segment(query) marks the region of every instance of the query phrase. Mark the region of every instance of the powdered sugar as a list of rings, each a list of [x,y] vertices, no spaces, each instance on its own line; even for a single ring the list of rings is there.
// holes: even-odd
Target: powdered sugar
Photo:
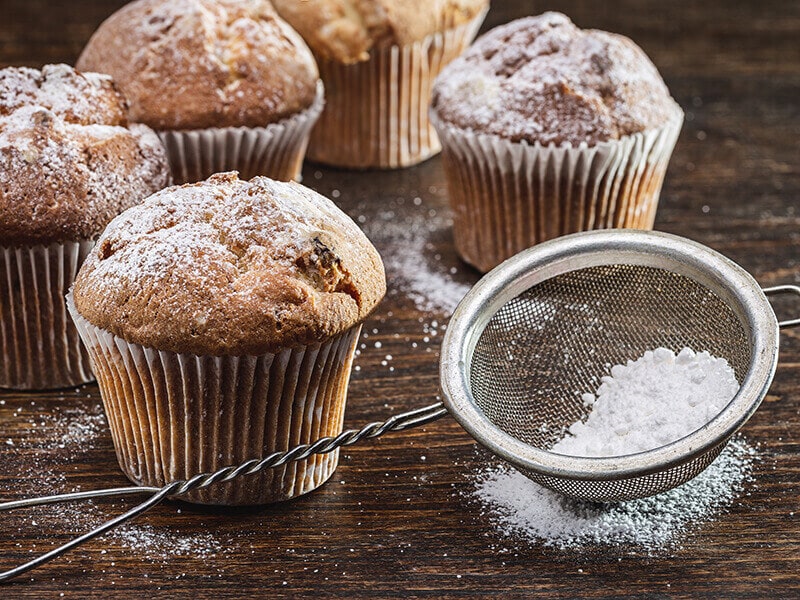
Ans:
[[[389,242],[397,250],[383,253],[390,294],[401,293],[411,300],[419,312],[450,315],[471,287],[471,282],[453,268],[449,270],[439,256],[432,251],[434,238],[452,225],[452,221],[436,210],[414,210],[405,221],[398,221],[394,212],[381,214],[379,219],[365,227],[365,231],[372,240]]]
[[[169,188],[151,197],[147,202],[120,216],[111,222],[97,245],[101,247],[89,263],[97,272],[98,286],[113,286],[121,279],[135,282],[150,278],[166,280],[174,276],[173,269],[191,270],[193,275],[201,279],[208,273],[209,263],[229,263],[234,271],[243,267],[237,262],[247,253],[270,248],[269,256],[261,257],[265,261],[282,261],[292,266],[295,256],[290,256],[311,239],[318,237],[327,229],[340,228],[342,237],[352,238],[361,234],[354,224],[330,202],[300,185],[259,178],[250,182],[240,181],[233,172],[213,176],[209,181],[189,186]]]
[[[226,549],[218,537],[210,533],[203,533],[187,535],[168,530],[162,527],[157,528],[144,524],[126,524],[112,532],[111,537],[123,546],[140,551],[144,551],[147,557],[151,559],[162,559],[172,556],[191,556],[199,558],[207,558],[225,552]]]
[[[407,296],[413,301],[417,309],[423,312],[435,312],[449,315],[453,312],[458,304],[470,289],[469,285],[453,279],[447,271],[435,264],[430,264],[423,253],[424,245],[424,239],[411,239],[408,252],[387,257],[387,263],[399,273]]]
[[[596,394],[586,393],[583,397],[585,404],[593,407],[586,420],[577,422],[569,428],[569,434],[552,447],[552,451],[561,454],[596,457],[619,456],[653,449],[673,442],[700,428],[714,418],[734,396],[739,386],[732,369],[724,359],[711,356],[708,352],[696,353],[688,348],[682,349],[678,355],[666,348],[658,348],[625,365],[614,365],[610,371],[611,375],[603,377]]]
[[[484,507],[484,514],[494,522],[501,534],[524,539],[563,549],[590,545],[639,547],[653,554],[678,546],[686,535],[697,530],[734,502],[751,477],[753,464],[757,457],[757,452],[740,437],[733,439],[714,462],[697,477],[677,488],[652,497],[614,504],[600,504],[574,500],[540,486],[516,470],[503,466],[489,469],[478,476],[474,494]]]
[[[10,67],[0,70],[0,115],[5,116],[24,106],[38,106],[48,109],[66,122],[80,124],[126,125],[127,121],[125,101],[115,88],[110,76],[94,73],[80,73],[65,64],[44,65],[41,71],[27,67],[17,68]]]

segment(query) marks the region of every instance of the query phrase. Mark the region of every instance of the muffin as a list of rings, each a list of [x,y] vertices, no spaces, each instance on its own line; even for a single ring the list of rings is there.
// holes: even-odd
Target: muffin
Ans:
[[[489,0],[307,0],[272,0],[276,9],[307,41],[317,59],[326,90],[326,106],[312,134],[308,154],[310,159],[330,165],[353,168],[394,168],[414,165],[439,152],[440,144],[427,118],[432,82],[443,66],[460,54],[473,39],[488,9]]]
[[[267,0],[138,0],[123,7],[101,24],[84,49],[77,63],[78,68],[111,74],[130,103],[131,119],[156,129],[167,148],[174,178],[178,182],[198,181],[214,173],[235,168],[248,178],[260,174],[287,181],[299,176],[309,133],[323,105],[323,92],[314,58],[300,36],[281,20]]]
[[[577,28],[565,15],[551,12],[539,16],[521,19],[491,30],[442,72],[434,86],[431,116],[443,145],[444,165],[454,217],[454,238],[462,259],[485,272],[514,254],[541,241],[577,231],[617,227],[649,229],[653,226],[659,195],[669,159],[684,117],[650,59],[629,39],[616,34]]]
[[[145,125],[127,125],[125,103],[108,76],[78,72],[65,65],[47,65],[42,70],[9,67],[0,71],[0,282],[0,387],[23,389],[45,389],[77,385],[92,380],[85,353],[65,310],[64,297],[94,240],[113,217],[169,183],[169,173],[165,152],[156,134]]]
[[[113,220],[78,273],[70,303],[71,312],[91,356],[121,468],[138,485],[157,486],[246,461],[341,432],[348,380],[361,324],[385,293],[385,276],[379,255],[358,227],[329,200],[296,183],[277,182],[260,176],[245,182],[234,173],[222,173],[203,182],[165,189]],[[339,452],[332,452],[196,491],[180,498],[203,504],[248,505],[288,499],[317,488],[335,471]]]

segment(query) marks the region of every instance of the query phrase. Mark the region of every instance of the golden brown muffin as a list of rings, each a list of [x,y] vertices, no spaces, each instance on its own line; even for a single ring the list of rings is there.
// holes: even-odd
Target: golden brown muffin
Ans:
[[[78,72],[65,65],[47,65],[43,69],[11,68],[0,70],[0,281],[5,282],[0,288],[0,388],[41,389],[71,386],[92,380],[87,358],[67,315],[64,298],[94,239],[114,216],[170,182],[166,153],[156,134],[145,125],[127,125],[126,104],[108,76]]]
[[[113,217],[169,183],[169,173],[164,149],[156,135],[145,125],[127,125],[124,100],[115,89],[110,78],[96,74],[82,74],[65,65],[48,65],[41,71],[25,68],[0,69],[0,237],[3,245],[25,245],[89,239],[98,235]]]
[[[430,117],[442,142],[444,171],[448,182],[448,196],[454,212],[454,241],[461,258],[485,272],[513,255],[541,241],[579,231],[617,227],[652,229],[667,165],[679,133],[683,115],[651,61],[630,39],[615,34],[577,28],[565,15],[553,12],[522,19],[494,28],[444,69],[434,85]]]
[[[99,125],[76,125],[65,122],[46,109],[32,106],[20,109],[7,118],[0,118],[0,235],[4,245],[30,245],[92,238],[98,235],[113,217],[151,193],[168,185],[169,175],[164,149],[156,135],[148,127],[134,124],[129,128]]]
[[[386,292],[381,258],[359,228],[327,199],[299,184],[278,182],[261,177],[241,182],[234,172],[215,175],[203,183],[165,189],[113,220],[82,267],[73,289],[77,311],[92,324],[133,343],[162,350],[203,355],[229,355],[258,354],[323,341],[363,321]]]
[[[361,323],[385,293],[385,277],[380,257],[359,228],[327,199],[296,183],[282,183],[261,177],[242,182],[235,173],[222,173],[196,184],[166,189],[112,221],[78,275],[71,312],[92,359],[120,465],[129,478],[140,485],[160,485],[250,460],[341,433],[349,378]],[[191,493],[180,499],[209,504],[258,504],[289,499],[318,487],[332,475],[339,459],[336,450]]]
[[[281,16],[300,33],[318,56],[349,64],[367,60],[372,48],[393,45],[400,46],[421,40],[429,35],[467,23],[475,17],[489,5],[487,0],[271,0]]]
[[[0,116],[8,116],[18,109],[27,106],[38,106],[50,110],[69,123],[85,125],[94,124],[127,126],[127,104],[109,76],[91,72],[81,73],[66,64],[44,65],[41,71],[33,68],[8,68],[0,70]]]
[[[266,0],[138,0],[123,7],[104,22],[90,39],[78,61],[78,68],[111,74],[130,102],[132,119],[158,129],[200,129],[212,127],[255,127],[279,121],[311,106],[317,94],[318,71],[312,55],[300,36],[285,23]]]
[[[357,168],[396,168],[414,165],[439,152],[440,144],[428,118],[432,84],[442,67],[458,56],[472,41],[488,9],[489,0],[311,0],[300,2],[292,0],[276,0],[274,4],[281,15],[302,34],[315,53],[326,92],[326,104],[309,140],[308,155],[311,160],[340,167]]]

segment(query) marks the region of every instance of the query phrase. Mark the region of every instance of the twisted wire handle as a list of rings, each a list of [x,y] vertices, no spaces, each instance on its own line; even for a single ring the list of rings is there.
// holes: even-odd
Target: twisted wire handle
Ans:
[[[160,488],[140,486],[89,491],[39,497],[4,503],[0,503],[0,511],[47,504],[105,497],[148,493],[152,494],[148,499],[120,515],[54,549],[10,570],[0,573],[0,582],[4,582],[52,560],[94,538],[111,530],[156,506],[167,497],[180,495],[218,483],[226,482],[241,476],[252,475],[266,469],[305,459],[313,455],[326,453],[389,433],[420,426],[436,420],[448,413],[442,402],[393,416],[383,422],[372,422],[359,429],[349,429],[334,437],[321,438],[310,444],[299,445],[286,451],[276,452],[260,459],[251,459],[239,465],[228,466],[211,473],[201,473],[187,480],[174,481]]]

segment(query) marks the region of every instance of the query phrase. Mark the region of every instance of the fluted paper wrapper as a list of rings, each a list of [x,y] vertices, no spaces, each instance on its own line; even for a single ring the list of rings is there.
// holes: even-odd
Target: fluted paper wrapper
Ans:
[[[279,122],[261,127],[234,127],[191,130],[165,130],[157,132],[166,149],[173,178],[176,184],[195,182],[203,180],[215,173],[235,170],[243,180],[260,175],[283,181],[295,180],[299,178],[311,130],[320,115],[324,102],[323,85],[319,82],[315,102],[308,109]]]
[[[308,152],[308,159],[321,163],[348,168],[396,168],[414,165],[438,153],[442,148],[428,117],[433,82],[444,66],[461,54],[474,38],[485,16],[485,11],[468,23],[439,32],[413,44],[372,49],[368,61],[347,65],[317,56],[321,77],[326,87],[326,106],[312,132]]]
[[[547,146],[509,141],[494,135],[478,134],[441,121],[432,110],[431,117],[442,141],[444,166],[450,204],[454,212],[454,238],[457,251],[465,261],[485,272],[517,253],[538,243],[566,234],[587,230],[613,228],[652,229],[664,176],[683,121],[683,112],[675,104],[675,115],[662,127],[591,146]]]
[[[0,276],[0,337],[2,356],[0,367],[0,387],[17,389],[36,390],[69,387],[92,381],[94,377],[89,369],[88,356],[67,313],[64,298],[72,284],[79,268],[95,243],[89,240],[24,247],[1,247]]]
[[[127,342],[81,318],[70,301],[70,310],[91,356],[120,466],[129,479],[139,485],[158,486],[240,463],[341,433],[347,388],[360,325],[322,343],[260,356],[201,356],[160,351]],[[290,499],[317,488],[332,475],[338,463],[338,450],[203,488],[179,497],[189,502],[219,505],[255,505]]]

